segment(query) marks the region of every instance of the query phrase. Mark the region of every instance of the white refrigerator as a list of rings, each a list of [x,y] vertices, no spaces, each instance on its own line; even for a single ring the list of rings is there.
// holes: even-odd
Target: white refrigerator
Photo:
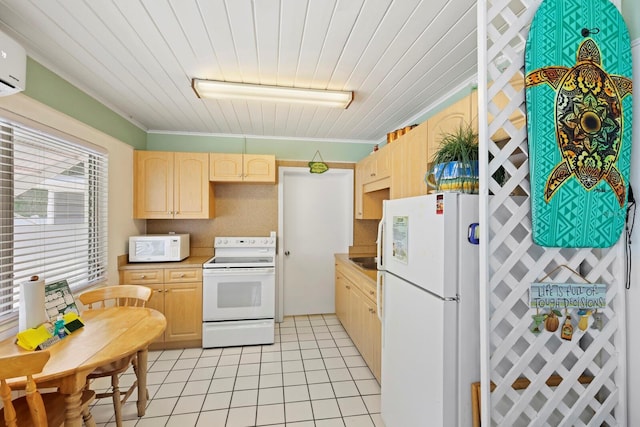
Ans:
[[[382,287],[381,317],[383,328],[382,349],[381,414],[386,427],[472,426],[471,384],[479,379],[479,252],[477,232],[479,199],[477,195],[450,193],[430,195],[385,201],[378,236],[378,285]]]

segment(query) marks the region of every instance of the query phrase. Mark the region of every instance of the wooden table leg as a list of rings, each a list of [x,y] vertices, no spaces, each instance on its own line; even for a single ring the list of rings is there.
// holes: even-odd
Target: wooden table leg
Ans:
[[[82,416],[81,405],[82,389],[71,394],[65,395],[65,427],[82,427],[83,423]]]
[[[137,351],[137,380],[138,382],[137,387],[138,391],[137,410],[138,416],[141,417],[145,415],[146,408],[148,395],[147,394],[147,372],[148,352],[147,348]]]

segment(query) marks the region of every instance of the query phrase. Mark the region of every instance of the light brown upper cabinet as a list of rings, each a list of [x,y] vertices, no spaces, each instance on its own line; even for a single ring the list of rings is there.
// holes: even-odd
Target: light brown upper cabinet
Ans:
[[[424,177],[428,169],[428,123],[425,122],[411,130],[397,140],[391,143],[392,149],[391,156],[392,160],[391,175],[391,199],[403,198],[427,194],[428,189],[424,181]]]
[[[358,162],[355,169],[359,169],[362,174],[362,182],[365,187],[364,191],[366,192],[378,190],[382,188],[387,188],[390,186],[391,166],[391,156],[390,147],[386,145],[379,150],[369,155]]]
[[[389,195],[391,183],[391,147],[385,146],[380,150],[364,158],[357,163],[355,170],[355,210],[354,215],[356,219],[381,219],[382,215],[382,201],[389,199]]]
[[[275,156],[271,155],[245,154],[209,153],[209,180],[217,182],[254,182],[275,183],[276,177],[276,173]]]
[[[434,154],[439,147],[442,134],[454,132],[462,126],[473,125],[472,120],[477,122],[477,118],[472,116],[472,107],[471,96],[467,96],[462,99],[429,118],[427,122],[427,133],[428,147],[427,158],[430,162]]]
[[[149,219],[192,219],[213,218],[214,212],[214,198],[213,187],[209,180],[209,153],[170,152],[150,151],[134,151],[134,218]]]

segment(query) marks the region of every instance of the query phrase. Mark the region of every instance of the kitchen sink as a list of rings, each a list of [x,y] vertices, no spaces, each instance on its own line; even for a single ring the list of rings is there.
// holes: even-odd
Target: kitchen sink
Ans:
[[[370,257],[355,257],[349,258],[352,262],[356,264],[362,268],[368,270],[377,270],[377,265],[376,258],[372,256]]]

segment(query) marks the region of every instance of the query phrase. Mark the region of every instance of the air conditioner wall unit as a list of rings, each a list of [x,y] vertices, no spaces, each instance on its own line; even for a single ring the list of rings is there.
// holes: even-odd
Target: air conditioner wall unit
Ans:
[[[17,93],[24,90],[26,85],[26,62],[27,58],[25,49],[18,43],[0,30],[0,96],[5,96]]]

